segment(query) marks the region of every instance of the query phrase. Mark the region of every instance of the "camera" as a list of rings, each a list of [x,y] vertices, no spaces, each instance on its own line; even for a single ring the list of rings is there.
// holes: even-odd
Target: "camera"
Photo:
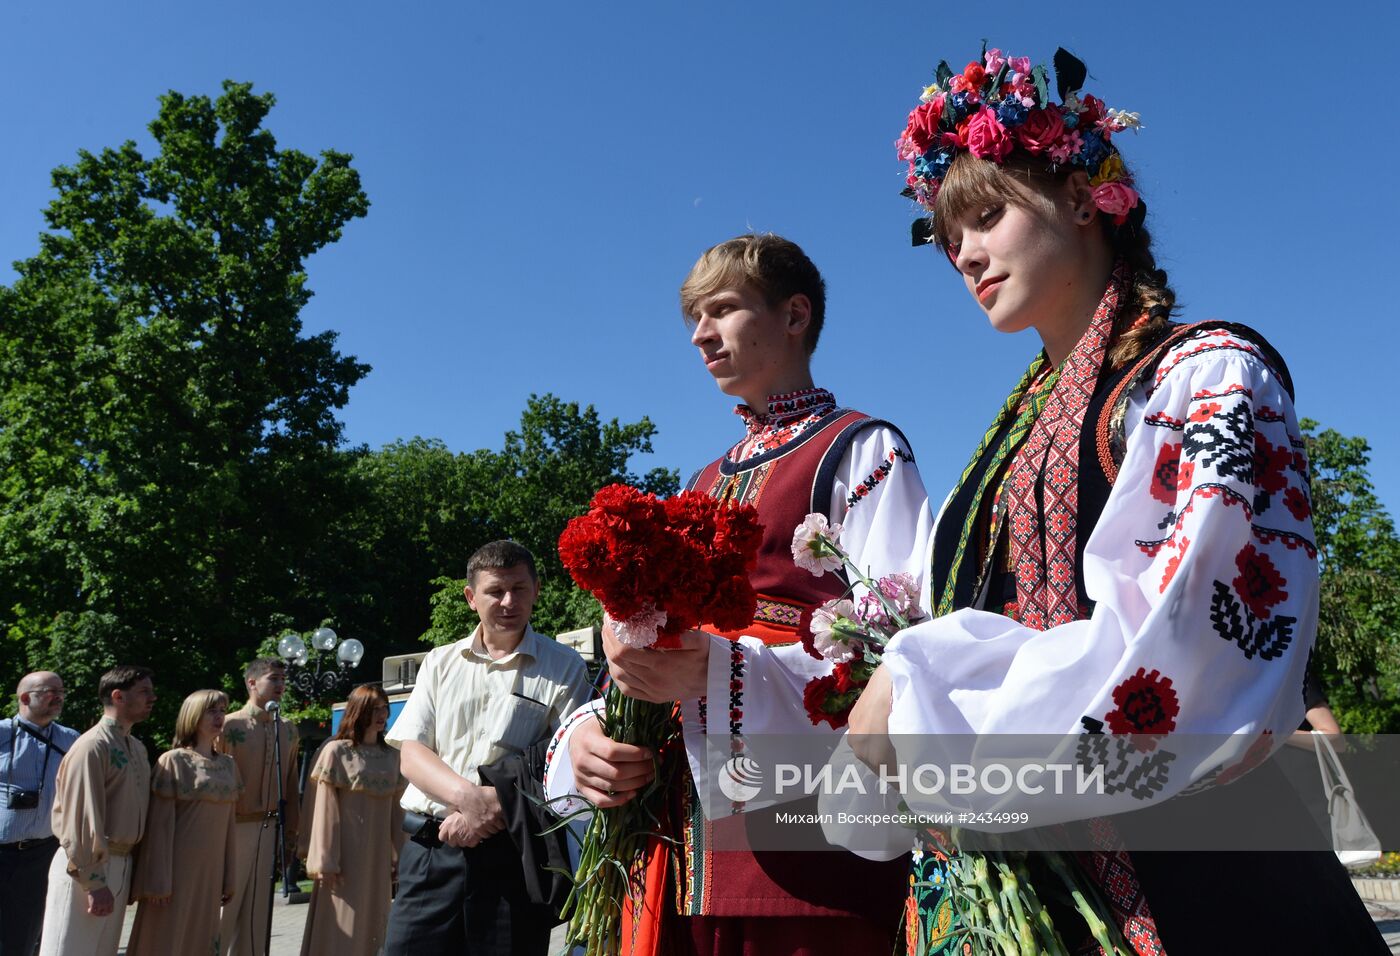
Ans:
[[[10,810],[25,810],[38,809],[40,802],[40,792],[36,790],[10,789],[7,793],[6,807]]]

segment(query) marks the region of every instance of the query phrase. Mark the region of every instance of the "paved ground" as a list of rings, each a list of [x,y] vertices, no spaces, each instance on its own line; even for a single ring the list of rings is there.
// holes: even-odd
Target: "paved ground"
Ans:
[[[273,916],[271,956],[299,956],[302,933],[307,907],[303,905],[279,905],[274,907]],[[1390,947],[1392,953],[1400,954],[1400,904],[1367,901],[1367,906]],[[562,956],[564,950],[562,932],[562,926],[553,933],[550,956]],[[127,909],[126,926],[123,936],[124,943],[135,915],[135,906]]]
[[[273,911],[271,945],[269,956],[300,956],[303,931],[307,910],[307,905],[275,905]],[[554,933],[551,940],[550,956],[563,956],[565,951],[562,925]],[[121,954],[125,954],[125,944],[130,932],[137,907],[132,906],[127,909]]]

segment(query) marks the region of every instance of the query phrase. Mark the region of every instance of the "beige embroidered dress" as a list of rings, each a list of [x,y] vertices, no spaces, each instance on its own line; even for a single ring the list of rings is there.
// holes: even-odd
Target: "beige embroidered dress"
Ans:
[[[208,758],[192,749],[180,748],[161,754],[153,776],[146,834],[139,851],[132,897],[140,901],[128,947],[127,956],[165,956],[169,954],[213,954],[218,952],[221,897],[232,893],[235,875],[235,803],[243,786],[233,758],[221,753]],[[163,905],[151,901],[168,897]]]
[[[399,751],[387,745],[358,745],[345,740],[330,740],[319,752],[307,782],[302,811],[302,838],[299,848],[310,875],[339,874],[338,883],[329,890],[318,883],[313,891],[303,938],[302,956],[375,956],[383,943],[391,901],[391,874],[404,838],[399,800],[407,783],[399,772]]]

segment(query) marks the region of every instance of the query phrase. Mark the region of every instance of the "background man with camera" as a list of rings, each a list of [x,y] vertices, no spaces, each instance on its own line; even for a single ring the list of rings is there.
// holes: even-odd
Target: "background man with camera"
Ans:
[[[48,870],[59,843],[52,830],[50,818],[60,760],[78,737],[78,731],[57,723],[64,704],[64,685],[58,674],[44,671],[25,675],[17,686],[18,716],[0,722],[0,946],[0,956],[32,956],[42,922]]]

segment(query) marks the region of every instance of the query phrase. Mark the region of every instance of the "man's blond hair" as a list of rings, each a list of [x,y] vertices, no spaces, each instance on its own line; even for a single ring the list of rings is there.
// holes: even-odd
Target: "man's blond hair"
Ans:
[[[809,354],[815,350],[824,321],[825,303],[825,283],[819,271],[798,245],[772,233],[760,234],[748,233],[715,245],[701,255],[680,288],[681,307],[684,317],[691,322],[698,321],[698,307],[704,299],[724,289],[750,285],[760,293],[770,308],[797,294],[803,294],[810,302],[811,314],[804,343]]]

